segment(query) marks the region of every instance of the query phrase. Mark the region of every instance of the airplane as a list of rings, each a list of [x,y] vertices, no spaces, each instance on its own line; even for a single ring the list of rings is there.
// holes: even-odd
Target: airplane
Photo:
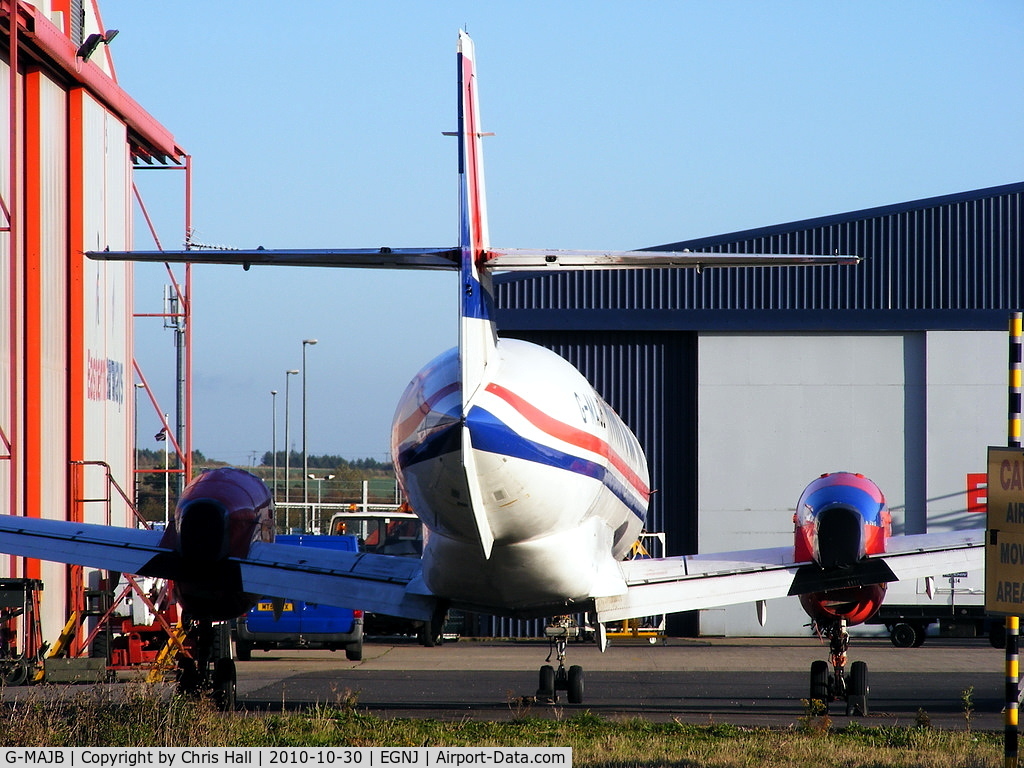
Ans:
[[[397,405],[392,430],[392,456],[403,492],[429,532],[421,559],[283,545],[273,542],[272,501],[264,483],[243,470],[227,468],[203,472],[186,487],[165,532],[0,515],[0,552],[172,580],[197,651],[181,672],[192,683],[228,693],[235,683],[231,658],[214,658],[211,624],[242,614],[260,596],[334,604],[424,622],[433,637],[449,607],[517,617],[552,617],[588,611],[597,622],[600,649],[607,648],[606,622],[753,601],[762,617],[766,599],[798,593],[833,640],[836,672],[813,690],[825,697],[845,693],[845,627],[864,613],[849,606],[880,602],[885,582],[980,566],[981,532],[894,537],[866,481],[841,473],[811,483],[797,510],[797,547],[626,560],[643,527],[652,490],[646,459],[637,438],[577,369],[547,348],[497,336],[492,276],[496,270],[627,269],[857,264],[857,257],[636,251],[580,251],[493,248],[487,226],[478,86],[473,41],[460,30],[458,42],[458,104],[459,240],[455,247],[300,250],[225,250],[87,253],[97,259],[254,265],[442,269],[458,272],[459,344],[432,359],[414,376]],[[583,702],[583,670],[578,664],[565,669],[565,647],[572,627],[557,621],[547,629],[558,654],[558,669],[547,663],[540,668],[538,697],[554,701],[563,689],[570,703]]]

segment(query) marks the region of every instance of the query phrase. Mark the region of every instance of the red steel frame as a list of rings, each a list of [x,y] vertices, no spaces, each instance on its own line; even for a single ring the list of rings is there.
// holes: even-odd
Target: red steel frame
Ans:
[[[8,195],[0,195],[0,236],[8,236],[9,258],[8,337],[3,340],[10,356],[8,407],[0,412],[0,467],[6,464],[9,480],[9,512],[38,515],[41,505],[40,468],[44,458],[39,438],[41,360],[29,350],[38,350],[41,333],[39,252],[42,227],[38,205],[22,205],[39,191],[39,179],[26,171],[38,167],[39,79],[39,61],[61,74],[67,86],[68,203],[67,242],[82,243],[84,230],[83,127],[84,100],[90,95],[126,124],[133,160],[184,163],[185,179],[185,242],[191,231],[191,159],[175,142],[173,136],[130,97],[97,64],[77,58],[77,46],[37,8],[17,0],[0,0],[0,25],[6,24],[8,35],[9,92]],[[87,458],[83,406],[86,400],[84,333],[84,261],[68,249],[67,397],[68,421],[67,519],[82,520],[82,504],[76,497],[84,465],[97,463]],[[174,442],[181,473],[191,478],[192,437],[191,268],[186,264],[183,286],[167,267],[178,296],[184,328],[184,445]],[[80,567],[72,567],[68,585],[68,604],[71,609],[84,607]],[[11,556],[9,573],[39,578],[40,562]],[[68,0],[53,0],[53,10],[65,14],[64,30],[70,29]],[[152,224],[136,189],[135,194],[152,231]],[[146,384],[157,413],[163,413]],[[146,383],[135,360],[132,367]],[[94,16],[99,19],[98,9],[93,1]]]

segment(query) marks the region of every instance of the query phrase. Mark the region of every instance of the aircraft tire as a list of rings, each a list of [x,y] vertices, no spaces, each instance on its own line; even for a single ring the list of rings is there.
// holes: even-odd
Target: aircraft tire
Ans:
[[[812,663],[810,673],[810,688],[809,697],[811,701],[818,700],[827,708],[830,699],[829,688],[829,673],[827,661],[817,660]]]
[[[194,696],[199,692],[200,684],[200,678],[197,666],[194,659],[186,657],[181,657],[178,662],[177,677],[177,688],[179,693],[186,696]]]
[[[552,665],[545,665],[540,668],[538,690],[536,695],[538,699],[555,700],[555,671]]]
[[[225,712],[234,711],[236,705],[237,687],[237,681],[235,663],[231,658],[219,658],[216,662],[213,680],[213,695],[214,701],[219,710]]]
[[[251,660],[253,646],[251,642],[240,640],[235,640],[235,646],[236,656],[238,660],[247,661]]]
[[[568,686],[567,690],[568,700],[570,704],[580,704],[583,702],[584,684],[584,679],[583,668],[578,665],[574,665],[569,668],[568,675]]]
[[[363,644],[361,640],[360,641],[346,645],[345,649],[346,659],[350,661],[361,661],[363,657]]]
[[[848,689],[847,710],[847,715],[853,715],[868,716],[868,672],[866,662],[858,661],[852,664]]]

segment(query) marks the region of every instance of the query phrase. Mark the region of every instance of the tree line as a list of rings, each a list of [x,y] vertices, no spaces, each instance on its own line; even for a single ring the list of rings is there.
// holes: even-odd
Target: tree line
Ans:
[[[340,456],[328,454],[321,455],[309,454],[306,463],[310,469],[341,470],[352,469],[379,472],[391,472],[394,465],[389,461],[385,462],[369,457],[357,459],[346,459]],[[137,463],[140,468],[162,467],[164,462],[164,454],[163,450],[139,449],[137,453]],[[225,463],[206,457],[200,450],[193,450],[192,457],[193,466],[207,465],[213,466]],[[287,463],[294,467],[303,466],[302,453],[293,449],[287,457]],[[260,466],[271,468],[274,464],[274,452],[266,451],[262,456]],[[286,451],[277,451],[277,466],[284,467],[286,463]],[[169,458],[171,468],[177,466],[176,456],[172,454]]]
[[[308,454],[306,461],[307,466],[312,469],[350,469],[376,471],[390,471],[394,468],[392,462],[383,462],[370,457],[349,460],[340,456],[327,454],[323,455]],[[288,462],[292,467],[302,466],[303,462],[302,452],[292,450],[287,456]],[[274,465],[274,453],[266,450],[261,460],[261,466],[270,467]],[[286,462],[286,451],[277,451],[277,465],[282,468]]]

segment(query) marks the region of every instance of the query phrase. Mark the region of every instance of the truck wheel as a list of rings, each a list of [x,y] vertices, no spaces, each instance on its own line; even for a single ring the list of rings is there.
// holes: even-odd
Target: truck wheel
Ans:
[[[927,626],[917,624],[914,625],[915,635],[915,639],[913,647],[919,647],[924,644],[927,636]]]
[[[912,624],[905,622],[900,622],[892,626],[890,634],[891,641],[894,646],[900,648],[907,648],[914,647],[917,640],[918,633]],[[923,631],[922,634],[922,643],[923,641]]]
[[[990,645],[996,649],[1005,649],[1006,645],[1006,635],[1004,623],[1001,621],[993,621],[989,626],[988,634]]]

